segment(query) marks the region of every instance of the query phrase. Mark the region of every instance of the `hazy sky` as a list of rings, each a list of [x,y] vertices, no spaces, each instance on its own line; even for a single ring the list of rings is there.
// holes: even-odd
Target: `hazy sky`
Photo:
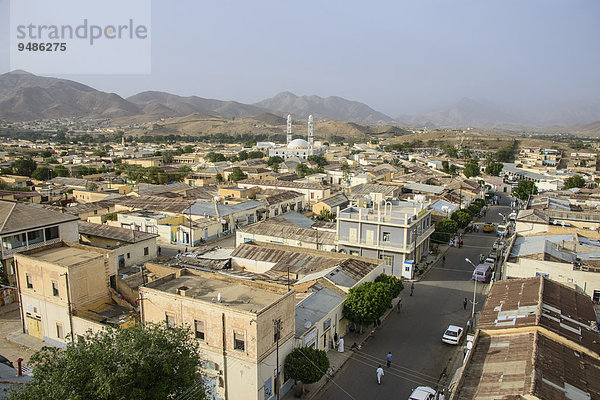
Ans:
[[[464,97],[480,98],[519,106],[565,100],[571,101],[600,98],[600,1],[554,0],[402,1],[302,1],[152,0],[152,75],[65,75],[60,77],[76,80],[102,90],[128,96],[144,90],[159,90],[179,94],[248,102],[255,102],[287,90],[297,94],[335,95],[364,102],[376,109],[392,116],[448,105]],[[0,72],[8,72],[8,0],[0,0],[0,48],[3,52],[0,61]]]

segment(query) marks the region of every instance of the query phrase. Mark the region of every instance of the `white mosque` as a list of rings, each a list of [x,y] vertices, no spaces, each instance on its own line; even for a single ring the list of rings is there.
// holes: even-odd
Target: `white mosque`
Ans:
[[[306,161],[309,155],[319,155],[325,152],[325,147],[314,147],[314,124],[312,115],[309,116],[308,121],[308,141],[301,139],[296,139],[292,140],[292,120],[291,115],[287,115],[287,147],[281,147],[271,148],[269,151],[269,156],[279,156],[285,159],[296,157],[302,161]]]

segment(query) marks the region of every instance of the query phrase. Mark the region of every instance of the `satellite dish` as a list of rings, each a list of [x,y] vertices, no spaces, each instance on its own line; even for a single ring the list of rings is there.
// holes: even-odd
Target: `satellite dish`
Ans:
[[[304,324],[304,327],[307,329],[311,327],[312,323],[310,321],[306,321]]]

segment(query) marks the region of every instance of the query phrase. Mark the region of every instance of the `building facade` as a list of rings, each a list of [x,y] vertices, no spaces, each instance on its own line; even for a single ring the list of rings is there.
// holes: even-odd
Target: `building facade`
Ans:
[[[293,350],[295,293],[273,285],[246,281],[205,272],[183,270],[163,277],[140,288],[141,316],[143,322],[166,322],[168,326],[187,325],[191,327],[204,355],[203,372],[208,378],[210,394],[219,399],[274,399],[278,389],[281,395],[291,386],[291,382],[282,382],[284,357]]]
[[[337,219],[337,240],[338,250],[353,255],[384,260],[385,266],[385,273],[396,276],[403,276],[408,279],[413,279],[415,271],[414,265],[429,253],[430,237],[434,230],[431,220],[431,210],[429,204],[421,203],[395,202],[387,202],[388,206],[383,206],[372,208],[349,207],[341,211]]]

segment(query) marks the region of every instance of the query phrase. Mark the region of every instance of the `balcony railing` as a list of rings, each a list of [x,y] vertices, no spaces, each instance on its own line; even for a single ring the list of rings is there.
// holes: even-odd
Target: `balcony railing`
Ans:
[[[414,242],[410,243],[405,246],[404,243],[400,243],[391,241],[381,241],[377,242],[376,240],[368,241],[363,238],[360,241],[356,238],[351,238],[347,236],[339,236],[336,243],[351,246],[368,247],[393,251],[391,250],[406,252],[412,252],[415,248],[417,243],[420,243],[434,232],[436,226],[432,225],[429,229],[416,236],[416,240]]]
[[[23,246],[11,249],[2,248],[2,254],[4,259],[12,257],[15,254],[21,252],[38,248],[44,246],[60,242],[61,241],[60,237],[55,239],[52,239]]]

